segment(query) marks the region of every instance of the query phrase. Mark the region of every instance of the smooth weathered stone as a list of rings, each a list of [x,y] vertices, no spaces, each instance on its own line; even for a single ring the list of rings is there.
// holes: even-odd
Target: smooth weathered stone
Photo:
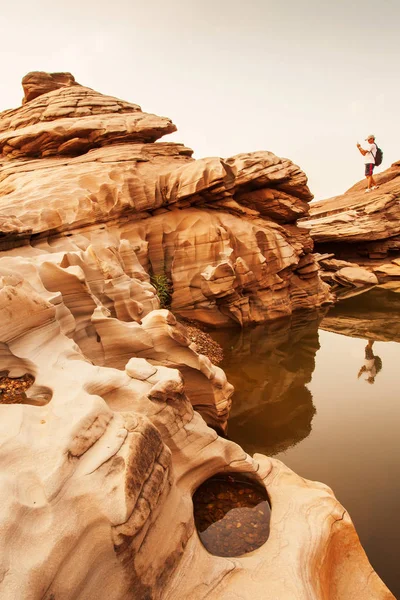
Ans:
[[[216,434],[225,430],[234,392],[223,371],[198,351],[176,315],[184,315],[218,325],[230,323],[252,324],[318,307],[332,299],[320,277],[308,232],[294,223],[296,214],[303,214],[311,197],[305,174],[290,161],[265,152],[193,161],[190,149],[178,144],[153,142],[176,127],[168,119],[143,113],[139,107],[79,86],[71,74],[32,73],[25,77],[25,105],[0,115],[0,363],[8,378],[24,377],[30,384],[17,402],[1,406],[0,433],[0,597],[33,600],[168,600],[218,598],[318,600],[388,599],[393,597],[370,566],[348,514],[327,486],[301,478],[281,463],[261,455],[249,456],[240,446]],[[266,489],[272,504],[270,539],[250,555],[233,559],[212,557],[201,544],[194,526],[192,494],[203,481],[218,472],[247,472]],[[165,287],[171,285],[173,314],[161,306],[154,275],[163,275]]]
[[[378,267],[374,268],[374,271],[379,274],[382,274],[391,276],[396,277],[400,277],[400,265],[397,263],[393,261],[392,263],[386,263]]]
[[[349,267],[344,267],[337,270],[334,276],[334,279],[345,284],[349,284],[357,286],[372,285],[378,284],[378,280],[375,274],[368,271],[357,266],[353,266]]]

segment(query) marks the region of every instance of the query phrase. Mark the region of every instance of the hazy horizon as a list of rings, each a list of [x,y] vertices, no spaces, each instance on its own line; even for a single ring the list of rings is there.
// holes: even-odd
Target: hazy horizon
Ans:
[[[227,157],[242,152],[269,150],[298,164],[308,174],[310,187],[317,200],[338,195],[363,178],[363,160],[356,148],[356,141],[363,143],[367,134],[374,133],[384,152],[383,171],[400,158],[397,143],[400,128],[396,114],[400,92],[397,63],[400,4],[397,0],[355,0],[351,5],[339,0],[326,6],[317,0],[301,3],[290,0],[280,6],[267,0],[249,0],[245,5],[237,0],[203,0],[202,4],[173,0],[167,3],[156,0],[143,5],[133,0],[115,0],[112,4],[99,0],[57,2],[41,0],[35,5],[24,0],[18,4],[3,6],[0,21],[2,25],[2,88],[0,98],[0,111],[19,106],[22,98],[21,78],[29,71],[70,71],[81,84],[140,105],[143,110],[171,117],[179,132],[162,139],[184,143],[194,149],[194,157],[213,156]]]

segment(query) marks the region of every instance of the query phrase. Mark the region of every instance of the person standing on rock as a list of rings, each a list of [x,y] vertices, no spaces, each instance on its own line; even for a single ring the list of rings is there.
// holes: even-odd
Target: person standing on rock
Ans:
[[[357,147],[360,152],[364,157],[365,169],[365,175],[367,179],[368,186],[365,192],[369,192],[374,189],[377,189],[378,187],[373,177],[373,172],[375,165],[375,158],[377,151],[377,146],[375,142],[375,136],[372,134],[365,139],[368,143],[367,149],[363,149],[359,143],[357,143]]]

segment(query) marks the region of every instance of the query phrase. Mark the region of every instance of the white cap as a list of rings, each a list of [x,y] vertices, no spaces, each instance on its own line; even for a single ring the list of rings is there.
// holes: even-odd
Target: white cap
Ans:
[[[365,141],[368,141],[368,139],[373,138],[375,141],[375,135],[371,134],[366,137],[368,138],[365,138]]]

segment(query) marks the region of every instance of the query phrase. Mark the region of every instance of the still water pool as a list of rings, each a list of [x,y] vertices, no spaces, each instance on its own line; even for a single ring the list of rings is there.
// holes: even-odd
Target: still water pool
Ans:
[[[236,390],[228,430],[228,437],[237,442],[249,453],[259,452],[277,457],[302,476],[328,484],[351,515],[364,548],[373,567],[395,595],[400,597],[400,571],[398,553],[400,542],[400,403],[400,293],[376,287],[369,292],[340,302],[321,320],[299,320],[295,323],[284,322],[242,331],[238,329],[213,332],[213,336],[223,346],[225,357],[221,365]]]

